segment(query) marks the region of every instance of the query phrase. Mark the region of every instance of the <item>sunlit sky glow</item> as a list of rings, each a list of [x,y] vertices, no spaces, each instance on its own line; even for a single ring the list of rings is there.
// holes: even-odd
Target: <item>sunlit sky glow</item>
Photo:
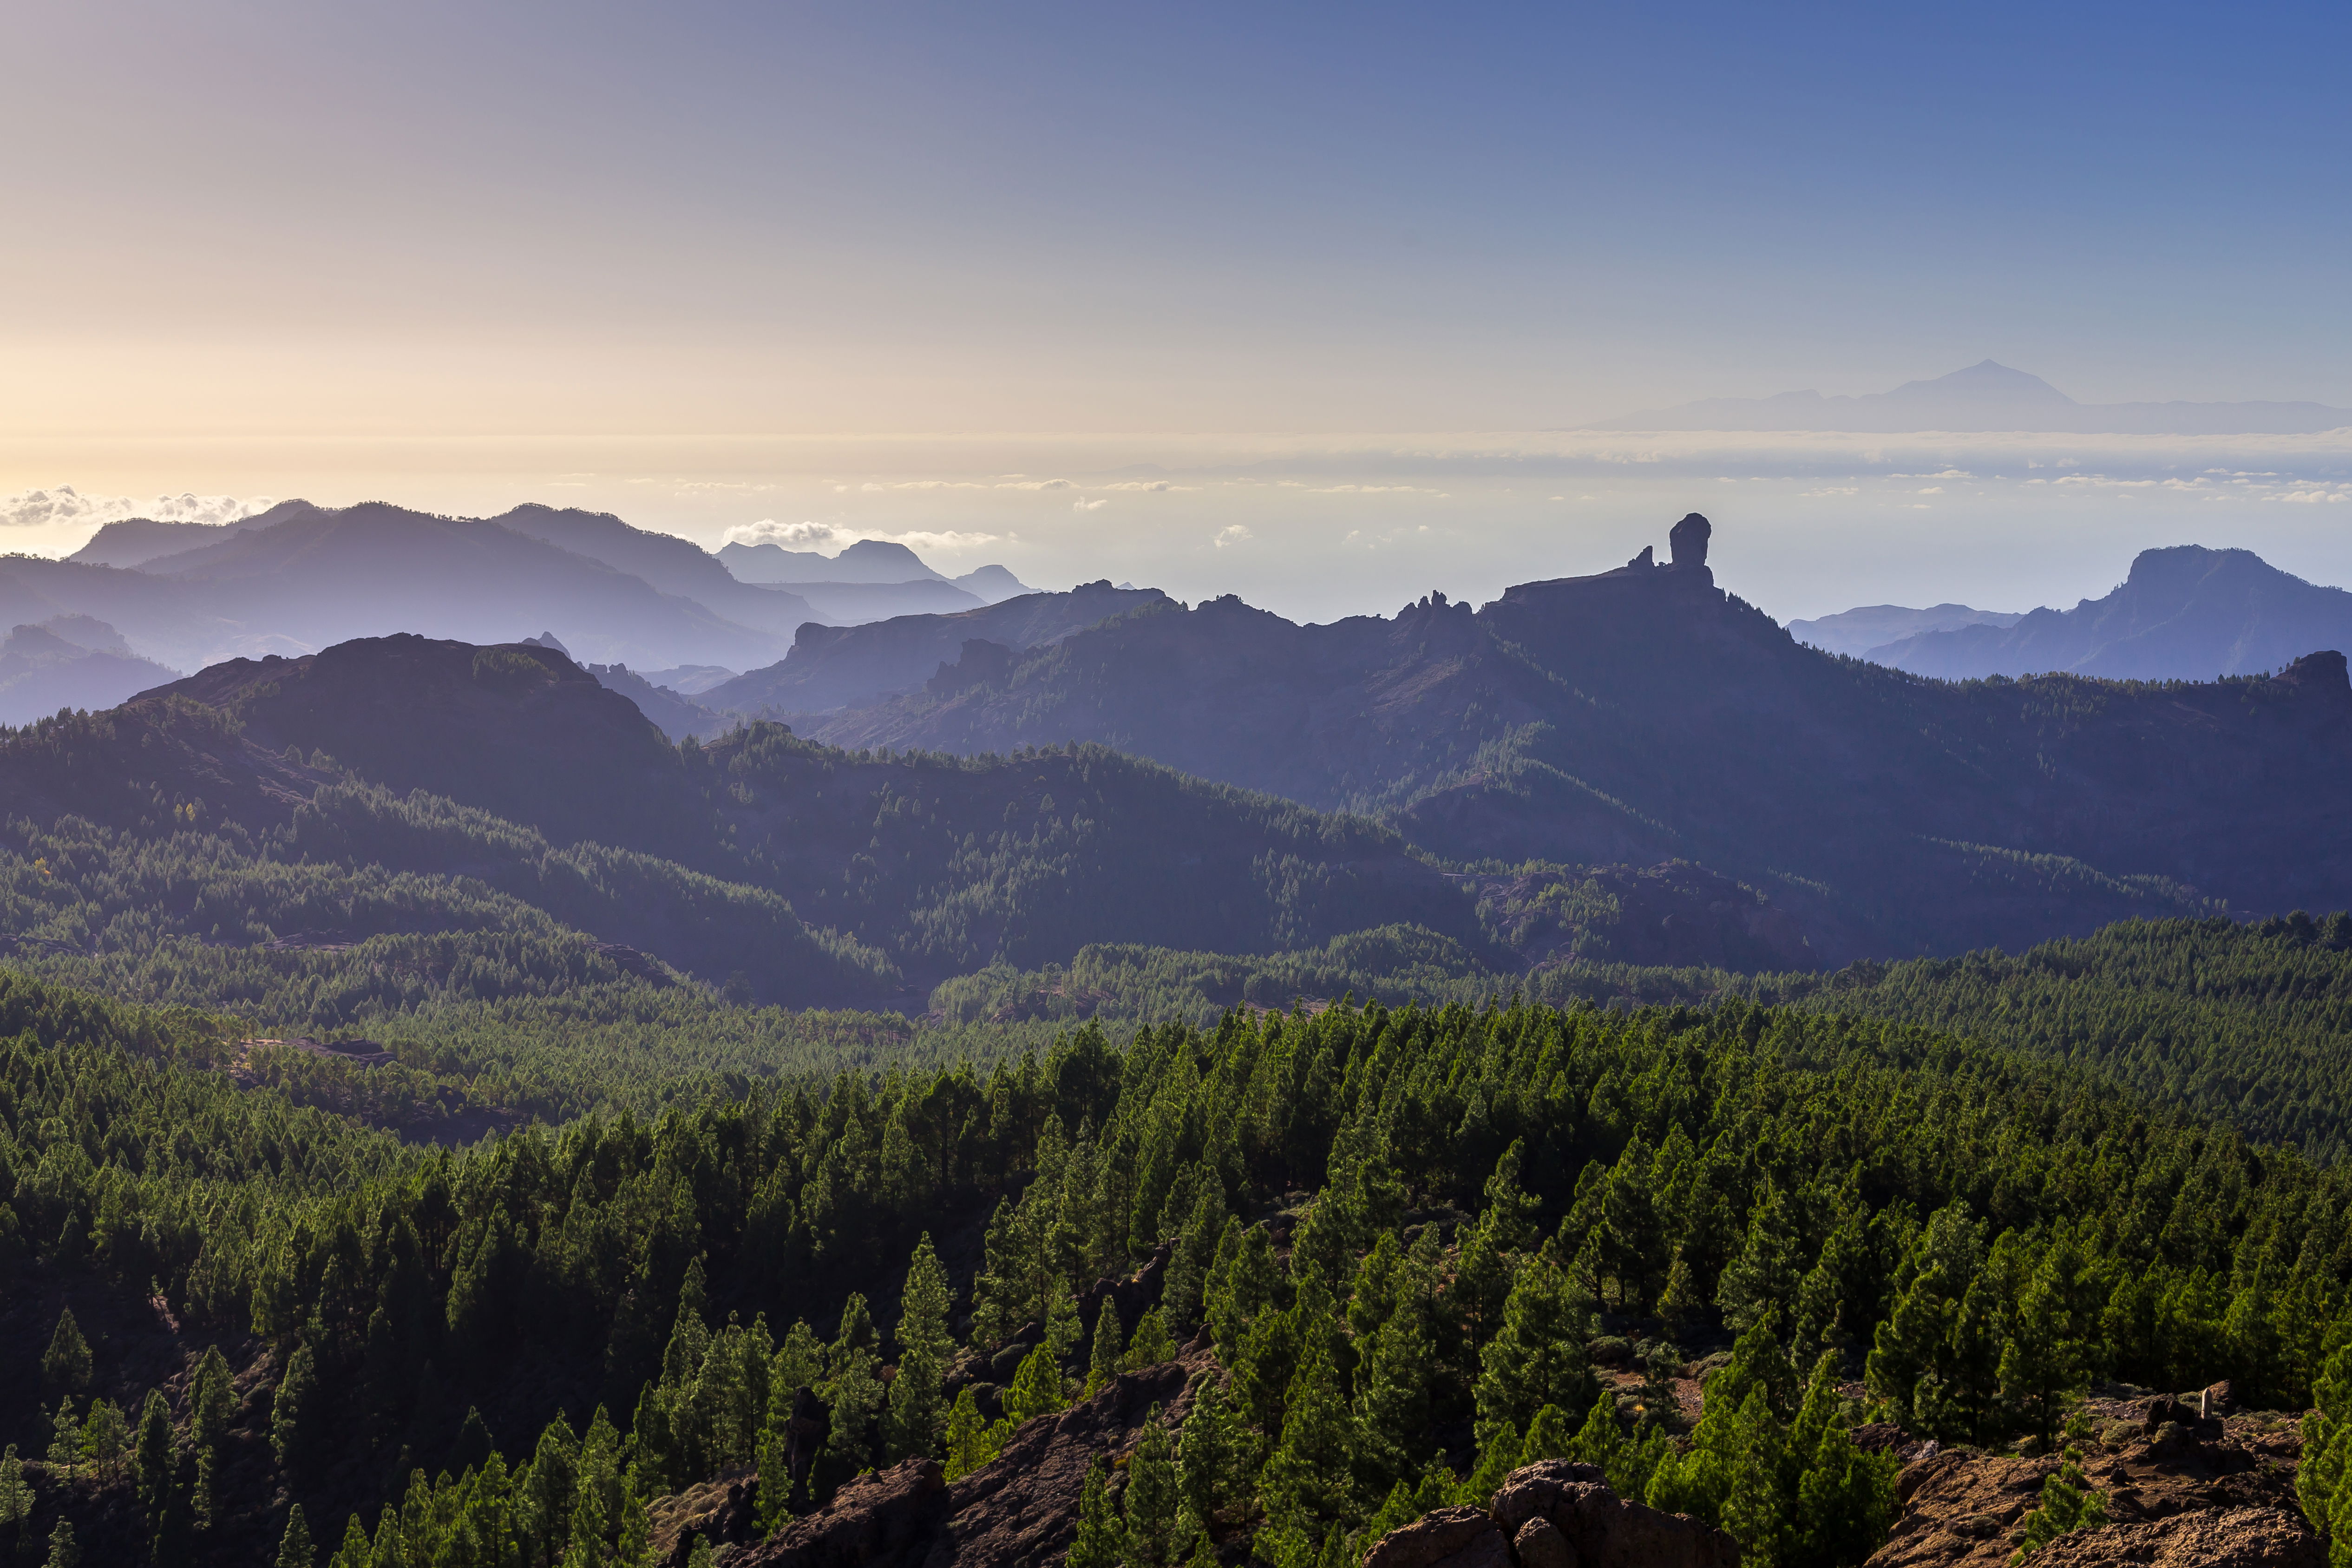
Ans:
[[[2352,438],[1659,437],[1564,437],[1585,420],[1706,396],[1874,391],[1994,356],[2086,400],[2277,398],[2352,405],[2347,297],[2347,13],[2320,7],[1813,8],[320,6],[202,0],[173,6],[28,4],[0,18],[12,83],[1,99],[0,510],[0,549],[70,550],[96,518],[23,500],[69,485],[86,498],[382,499],[476,513],[532,499],[593,506],[712,543],[756,522],[913,540],[953,571],[995,558],[1045,586],[1105,574],[1325,617],[1620,562],[1694,506],[1716,517],[1724,580],[1779,616],[1953,597],[2012,609],[2104,591],[2147,544],[2243,543],[2321,581],[2352,580]]]

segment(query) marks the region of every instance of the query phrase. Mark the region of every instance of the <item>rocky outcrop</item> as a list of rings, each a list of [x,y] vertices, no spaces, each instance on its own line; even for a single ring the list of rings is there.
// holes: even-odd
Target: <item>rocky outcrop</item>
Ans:
[[[1549,1460],[1511,1472],[1487,1509],[1459,1507],[1439,1510],[1381,1538],[1365,1557],[1363,1568],[1738,1568],[1739,1550],[1728,1535],[1686,1517],[1622,1500],[1607,1487],[1598,1468],[1563,1460]]]
[[[2279,1415],[2200,1418],[2196,1404],[2162,1398],[2105,1408],[2107,1442],[2090,1444],[2081,1466],[2087,1483],[2103,1494],[2110,1522],[2062,1538],[2034,1555],[2047,1568],[2099,1568],[2126,1564],[2224,1564],[2233,1568],[2322,1568],[2327,1552],[2296,1506],[2293,1478],[2300,1446],[2292,1421]],[[2018,1546],[2025,1519],[2060,1460],[1985,1456],[1930,1449],[1906,1464],[1897,1482],[1904,1512],[1867,1568],[2002,1568]],[[2199,1401],[2209,1409],[2228,1403],[2229,1390],[2218,1390]]]
[[[721,1550],[716,1560],[728,1568],[1031,1568],[1064,1555],[1071,1543],[1086,1474],[1097,1457],[1121,1455],[1132,1448],[1155,1406],[1167,1426],[1181,1421],[1192,1376],[1215,1368],[1204,1350],[1181,1359],[1122,1375],[1096,1397],[1056,1415],[1038,1417],[1015,1431],[996,1461],[950,1484],[935,1460],[914,1460],[854,1479],[824,1508],[791,1522],[767,1542]]]
[[[1712,531],[1710,521],[1701,514],[1693,512],[1686,515],[1671,529],[1669,537],[1672,565],[1678,569],[1704,571]]]

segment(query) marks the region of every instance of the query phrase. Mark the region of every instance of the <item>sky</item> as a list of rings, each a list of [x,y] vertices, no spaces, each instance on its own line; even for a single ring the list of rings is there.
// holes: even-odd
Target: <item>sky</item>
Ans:
[[[689,537],[908,538],[953,572],[997,559],[1042,586],[1109,575],[1321,618],[1620,563],[1689,509],[1713,515],[1726,583],[1782,616],[1888,599],[2018,608],[2104,592],[2149,544],[2242,543],[2319,581],[2352,582],[2350,437],[2227,443],[1681,439],[1642,449],[1569,433],[1585,422],[1703,397],[1876,391],[1995,357],[2087,400],[2301,398],[2352,408],[2351,98],[2340,85],[2352,17],[2342,6],[1237,6],[297,4],[26,0],[0,15],[0,549],[68,551],[110,511],[214,512],[289,494],[487,514],[528,499],[591,506]]]

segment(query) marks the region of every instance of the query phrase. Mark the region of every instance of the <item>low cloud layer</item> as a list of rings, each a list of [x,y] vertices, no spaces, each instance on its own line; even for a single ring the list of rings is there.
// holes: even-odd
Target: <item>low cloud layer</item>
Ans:
[[[271,497],[244,498],[187,494],[144,499],[82,494],[71,486],[58,486],[0,496],[0,528],[57,528],[78,525],[94,528],[106,522],[134,518],[213,524],[226,523],[267,510],[275,503]]]

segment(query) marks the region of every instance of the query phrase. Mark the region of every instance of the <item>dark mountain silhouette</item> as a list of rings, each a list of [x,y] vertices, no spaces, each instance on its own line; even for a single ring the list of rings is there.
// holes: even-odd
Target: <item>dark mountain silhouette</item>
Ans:
[[[2181,546],[2145,551],[2135,558],[2126,582],[2100,599],[2083,601],[2071,610],[2038,609],[2007,626],[1967,626],[1890,639],[1866,654],[1874,662],[1948,679],[2061,670],[2126,679],[2198,679],[2273,671],[2315,648],[2352,648],[2352,592],[2319,586],[2276,569],[2245,550]]]
[[[1907,383],[1888,393],[1826,397],[1814,391],[1791,392],[1763,398],[1718,398],[1633,414],[1587,427],[1604,430],[1788,430],[1892,433],[1935,430],[2180,435],[2305,434],[2352,426],[2352,411],[2307,402],[2080,404],[2039,377],[1987,361],[1941,377]]]
[[[985,649],[919,692],[811,723],[808,732],[835,743],[987,752],[1070,740],[1099,741],[1196,773],[1326,808],[1378,811],[1426,849],[1457,859],[1611,861],[1685,857],[1763,886],[1800,913],[1825,957],[1956,950],[2084,930],[2126,913],[2335,907],[2352,898],[2352,826],[2326,808],[2352,754],[2352,695],[2341,655],[2321,645],[2280,677],[2188,688],[2116,684],[2069,676],[1994,684],[1947,684],[1803,647],[1760,612],[1716,588],[1705,565],[1652,566],[1647,552],[1631,566],[1598,575],[1520,584],[1478,612],[1433,595],[1396,616],[1302,627],[1226,597],[1191,610],[1159,605],[1019,657]]]
[[[309,504],[299,500],[283,502],[256,516],[219,524],[136,519],[107,522],[82,548],[65,558],[77,563],[134,567],[152,559],[194,549],[252,529],[267,527]]]
[[[1873,649],[1921,634],[1974,626],[2008,626],[2023,618],[2023,613],[1985,611],[1949,602],[1921,609],[1888,605],[1860,607],[1812,619],[1792,619],[1784,624],[1796,640],[1834,653],[1867,658]]]
[[[789,637],[801,624],[816,616],[809,603],[788,591],[752,586],[736,579],[718,558],[686,538],[635,528],[612,514],[526,504],[491,519],[495,523],[636,576],[661,592],[691,600],[744,626]]]
[[[0,561],[0,616],[30,621],[61,611],[87,613],[124,629],[141,651],[188,668],[215,661],[224,651],[301,653],[352,636],[408,630],[491,644],[530,627],[552,628],[584,657],[656,667],[692,661],[741,668],[778,658],[790,646],[782,636],[735,623],[695,600],[661,592],[639,577],[492,521],[434,516],[377,502],[337,510],[289,502],[267,527],[247,529],[130,570],[19,557]]]
[[[718,558],[741,581],[751,583],[820,582],[837,584],[892,584],[921,580],[947,581],[906,545],[880,540],[860,540],[830,557],[820,552],[789,551],[772,542],[757,544],[728,543],[718,552]]]
[[[1087,748],[965,763],[940,758],[857,759],[758,722],[699,745],[673,746],[631,702],[552,648],[522,643],[488,647],[403,636],[350,642],[299,659],[234,660],[103,712],[53,721],[0,740],[0,794],[14,812],[43,824],[71,814],[131,834],[170,832],[184,806],[320,860],[481,879],[602,938],[632,944],[713,980],[740,967],[767,998],[808,1005],[854,995],[919,1002],[939,980],[997,962],[1034,968],[1100,940],[1253,952],[1317,945],[1350,931],[1412,922],[1486,953],[1472,898],[1385,828],[1176,774],[1153,763]],[[747,921],[778,948],[746,951]]]
[[[40,626],[18,625],[0,643],[0,724],[24,724],[66,709],[101,709],[112,707],[145,689],[176,678],[178,672],[132,655],[114,628],[86,616],[59,616]]]
[[[987,600],[950,582],[934,578],[921,578],[896,584],[845,583],[817,581],[774,584],[753,591],[793,595],[809,605],[813,617],[821,624],[846,626],[907,615],[952,614],[982,606]]]
[[[961,658],[965,643],[978,640],[1022,649],[1050,644],[1112,616],[1166,600],[1158,590],[1116,590],[1105,580],[1062,594],[1031,594],[983,608],[946,615],[907,616],[850,627],[803,626],[792,652],[779,664],[750,671],[705,692],[708,705],[747,712],[815,713],[914,689]]]
[[[954,584],[990,604],[1040,592],[1020,581],[1007,567],[989,563],[951,579]]]
[[[589,665],[584,667],[604,688],[627,697],[645,717],[655,722],[671,741],[711,736],[725,731],[740,721],[735,715],[708,708],[676,690],[658,684],[622,665]]]

